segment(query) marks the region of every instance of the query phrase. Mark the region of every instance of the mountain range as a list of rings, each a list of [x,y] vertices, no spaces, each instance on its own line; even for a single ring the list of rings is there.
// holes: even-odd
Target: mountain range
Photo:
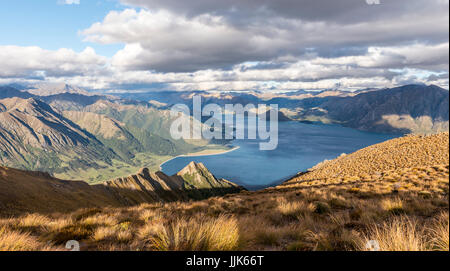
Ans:
[[[170,135],[171,116],[169,111],[155,108],[147,103],[121,99],[109,96],[56,91],[58,94],[50,94],[46,92],[41,96],[9,87],[0,87],[0,94],[0,164],[21,169],[44,171],[65,179],[85,179],[91,182],[105,181],[118,176],[125,176],[134,172],[145,164],[155,170],[161,162],[175,156],[204,150],[211,147],[226,149],[227,140],[222,142],[202,140],[173,140]]]
[[[336,90],[312,91],[299,91],[284,93],[264,93],[252,91],[243,92],[210,93],[202,91],[182,92],[121,93],[119,97],[136,99],[144,101],[157,101],[168,106],[173,103],[185,103],[192,106],[192,95],[199,95],[203,97],[203,104],[214,103],[221,105],[228,104],[277,104],[283,115],[292,120],[311,122],[334,123],[361,130],[373,132],[406,134],[404,133],[429,133],[445,131],[449,131],[449,91],[434,85],[406,85],[401,87],[381,89],[365,89],[353,92]]]
[[[296,105],[296,113],[291,117],[295,119],[306,119],[316,117],[320,119],[326,119],[332,122],[339,123],[345,126],[362,130],[367,131],[391,133],[427,133],[448,131],[449,127],[449,91],[436,86],[408,85],[396,88],[365,92],[349,97],[339,97],[331,96],[324,98],[310,98],[303,100]]]
[[[74,180],[81,179],[91,182],[100,182],[132,174],[144,165],[154,170],[158,169],[161,162],[177,155],[196,152],[211,148],[227,149],[228,140],[173,140],[170,135],[170,127],[172,120],[169,109],[173,103],[184,103],[192,107],[192,95],[202,95],[203,104],[214,103],[221,105],[229,103],[278,104],[280,112],[278,117],[280,121],[293,120],[307,122],[337,123],[341,125],[366,131],[403,134],[408,133],[431,133],[449,131],[449,92],[436,86],[410,85],[388,89],[368,89],[352,92],[333,90],[314,92],[301,90],[288,93],[267,93],[251,92],[239,93],[177,92],[126,94],[117,96],[91,93],[82,89],[64,84],[49,85],[41,84],[27,87],[16,85],[0,87],[0,164],[21,169],[50,172],[55,177]],[[205,120],[196,120],[191,118],[192,122]]]

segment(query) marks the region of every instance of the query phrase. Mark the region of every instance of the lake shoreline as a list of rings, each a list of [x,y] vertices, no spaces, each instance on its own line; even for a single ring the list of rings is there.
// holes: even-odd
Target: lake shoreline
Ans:
[[[165,161],[159,165],[159,170],[162,171],[162,167],[164,164],[173,160],[180,157],[194,157],[209,156],[213,156],[225,154],[236,150],[240,149],[240,146],[236,146],[228,150],[205,150],[198,152],[194,153],[190,153],[176,156]],[[203,154],[201,153],[207,151],[212,151],[212,153],[205,153]]]

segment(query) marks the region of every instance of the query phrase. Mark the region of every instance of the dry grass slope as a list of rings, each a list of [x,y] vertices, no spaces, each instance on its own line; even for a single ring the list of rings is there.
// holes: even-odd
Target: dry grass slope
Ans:
[[[321,163],[314,167],[310,172],[292,180],[292,181],[331,178],[350,176],[361,176],[383,172],[400,168],[408,168],[448,164],[449,158],[449,133],[440,133],[428,136],[420,135],[410,135],[367,147],[351,154],[341,156],[334,160]]]
[[[117,208],[113,207],[82,209],[72,213],[43,215],[30,214],[19,217],[0,220],[0,250],[45,249],[63,249],[66,240],[81,240],[83,250],[302,250],[367,250],[367,240],[377,240],[382,250],[449,250],[449,178],[448,133],[425,137],[409,136],[376,145],[327,163],[306,174],[302,174],[280,186],[256,192],[247,192],[199,201],[143,204],[137,206]],[[11,246],[10,238],[31,238],[33,246],[21,247]]]

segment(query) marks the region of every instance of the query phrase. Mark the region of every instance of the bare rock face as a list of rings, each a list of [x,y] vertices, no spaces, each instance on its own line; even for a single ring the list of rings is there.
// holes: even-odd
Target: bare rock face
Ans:
[[[111,188],[122,196],[120,197],[131,199],[134,203],[145,202],[153,202],[155,201],[160,202],[178,200],[185,200],[189,198],[183,192],[183,181],[181,178],[171,177],[161,172],[155,172],[157,173],[150,172],[148,168],[143,168],[136,174],[126,177],[119,178],[103,183],[105,187]]]

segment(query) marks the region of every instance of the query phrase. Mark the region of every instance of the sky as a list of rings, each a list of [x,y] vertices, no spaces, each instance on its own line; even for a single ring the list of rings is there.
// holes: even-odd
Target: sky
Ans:
[[[78,0],[17,0],[0,2],[0,84],[20,83],[29,84],[44,82],[66,83],[88,89],[109,92],[179,90],[234,91],[282,91],[336,89],[349,90],[390,87],[413,83],[434,84],[448,89],[449,49],[449,0],[443,0],[252,0]]]

